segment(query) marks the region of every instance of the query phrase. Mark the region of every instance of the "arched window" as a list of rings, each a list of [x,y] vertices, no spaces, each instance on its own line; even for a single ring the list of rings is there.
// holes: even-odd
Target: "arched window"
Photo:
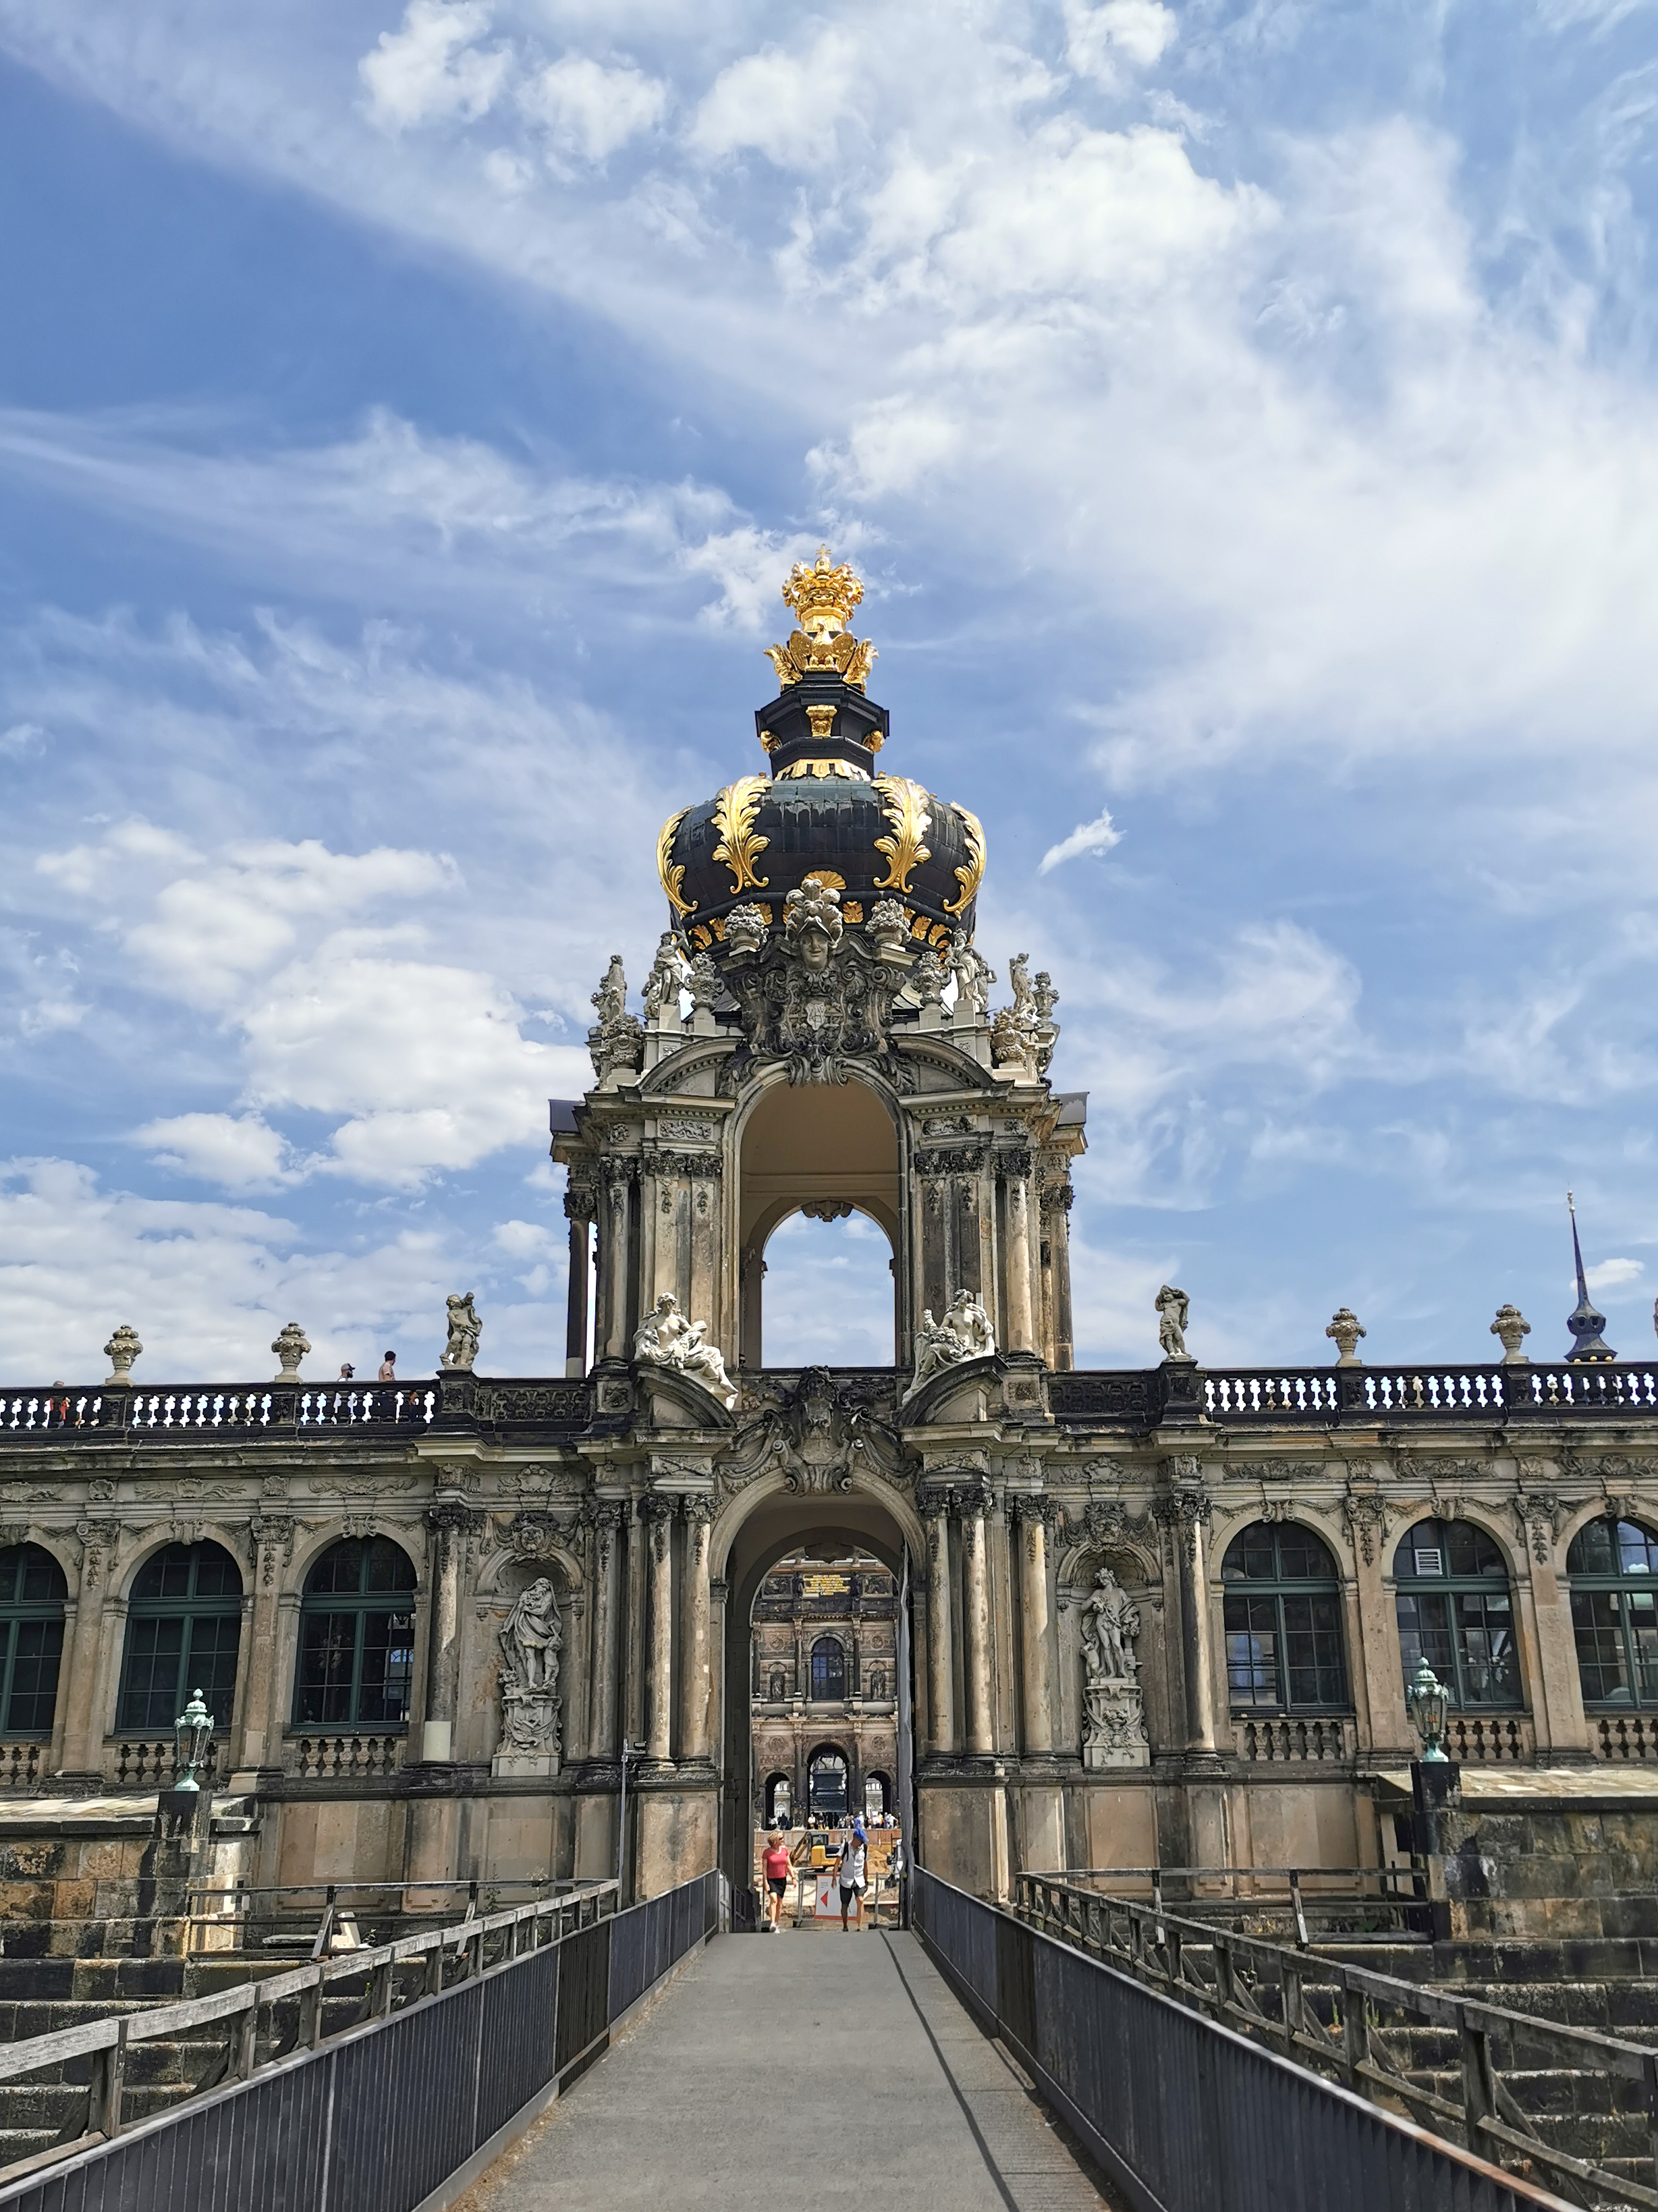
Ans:
[[[175,1542],[148,1559],[134,1583],[130,1603],[117,1727],[169,1735],[191,1694],[199,1689],[218,1728],[228,1725],[232,1713],[240,1629],[242,1583],[236,1563],[221,1546],[206,1541],[190,1546]]]
[[[846,1664],[843,1647],[836,1638],[828,1636],[818,1638],[813,1644],[811,1655],[811,1695],[813,1701],[841,1701],[846,1696]]]
[[[768,1827],[786,1828],[789,1825],[790,1815],[791,1786],[789,1778],[780,1771],[768,1777],[765,1787],[765,1825]]]
[[[1317,1536],[1292,1524],[1255,1522],[1239,1532],[1223,1559],[1224,1617],[1230,1700],[1233,1708],[1252,1711],[1332,1711],[1349,1706],[1342,1633],[1339,1579],[1334,1558]]]
[[[1428,1518],[1406,1531],[1394,1555],[1396,1609],[1404,1680],[1408,1686],[1424,1656],[1456,1708],[1519,1708],[1522,1704],[1509,1584],[1503,1556],[1491,1538],[1470,1522]]]
[[[1600,1517],[1587,1524],[1574,1539],[1566,1554],[1571,1607],[1582,1696],[1587,1706],[1658,1709],[1658,1538],[1636,1522]]]
[[[64,1605],[68,1589],[63,1571],[51,1553],[37,1544],[24,1544],[0,1551],[0,1729],[11,1736],[49,1736],[52,1729],[64,1636]]]
[[[408,1721],[413,1668],[415,1568],[404,1550],[386,1538],[339,1540],[323,1553],[307,1576],[303,1598],[295,1703],[295,1725],[402,1728]]]

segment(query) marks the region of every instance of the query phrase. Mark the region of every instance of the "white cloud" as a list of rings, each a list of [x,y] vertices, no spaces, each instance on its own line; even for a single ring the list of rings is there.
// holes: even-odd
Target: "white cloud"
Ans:
[[[1045,875],[1061,863],[1085,854],[1103,854],[1121,842],[1122,834],[1114,825],[1108,808],[1090,822],[1078,826],[1065,838],[1048,849],[1042,857],[1038,872]]]
[[[1592,1291],[1598,1292],[1616,1289],[1637,1282],[1644,1273],[1643,1262],[1625,1257],[1612,1257],[1585,1268],[1585,1277]]]
[[[866,73],[867,59],[855,38],[845,30],[822,31],[809,50],[790,51],[774,46],[744,57],[723,70],[698,108],[689,137],[692,151],[710,161],[752,149],[779,167],[807,172],[827,166],[835,158],[837,125],[852,109]]]
[[[221,1113],[199,1112],[155,1120],[135,1131],[133,1142],[151,1152],[157,1164],[230,1189],[269,1188],[293,1177],[286,1171],[288,1147],[281,1135],[256,1115],[231,1115]]]
[[[394,132],[421,124],[453,118],[472,121],[489,111],[501,90],[513,59],[507,48],[478,51],[473,44],[489,27],[492,11],[483,0],[410,0],[400,29],[382,33],[375,47],[359,63],[359,74],[369,96],[368,112],[377,125]]]
[[[525,112],[546,126],[556,146],[580,153],[590,162],[599,163],[636,136],[654,127],[666,112],[667,91],[663,82],[629,66],[606,67],[585,56],[569,55],[542,70],[521,87],[519,98]]]
[[[1178,27],[1174,13],[1159,0],[1102,0],[1098,5],[1086,5],[1086,0],[1064,0],[1067,58],[1072,69],[1114,90],[1135,70],[1152,67],[1176,37]]]

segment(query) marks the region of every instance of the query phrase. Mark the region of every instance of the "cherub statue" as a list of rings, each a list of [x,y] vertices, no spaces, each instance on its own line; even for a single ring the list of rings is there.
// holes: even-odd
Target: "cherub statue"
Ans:
[[[1185,1331],[1188,1320],[1189,1303],[1187,1293],[1177,1288],[1164,1284],[1157,1295],[1153,1304],[1159,1316],[1159,1343],[1166,1358],[1183,1360],[1189,1358],[1185,1340]]]
[[[448,1336],[441,1364],[445,1369],[469,1373],[473,1369],[481,1340],[482,1323],[475,1307],[475,1292],[452,1294],[446,1298]]]
[[[1082,1644],[1088,1684],[1093,1686],[1102,1681],[1133,1680],[1138,1677],[1139,1660],[1133,1643],[1141,1627],[1139,1612],[1108,1567],[1102,1566],[1096,1573],[1094,1590],[1083,1610]]]

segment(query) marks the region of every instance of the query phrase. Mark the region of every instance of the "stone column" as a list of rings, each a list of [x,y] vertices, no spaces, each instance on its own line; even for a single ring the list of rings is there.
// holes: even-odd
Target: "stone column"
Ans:
[[[1031,1157],[1028,1148],[1014,1147],[1000,1154],[998,1164],[1005,1182],[1007,1235],[1006,1270],[1008,1310],[1005,1318],[1005,1350],[1036,1351],[1033,1310],[1029,1187]]]
[[[647,1534],[649,1600],[646,1672],[646,1742],[647,1757],[656,1764],[668,1763],[671,1754],[672,1621],[672,1522],[674,1499],[653,1492],[641,1500],[640,1510]]]
[[[1047,1188],[1042,1195],[1050,1255],[1054,1322],[1054,1364],[1056,1371],[1071,1371],[1074,1364],[1074,1333],[1068,1238],[1068,1217],[1074,1194],[1068,1177]]]
[[[248,1676],[244,1693],[242,1738],[233,1787],[244,1790],[257,1789],[260,1770],[279,1769],[286,1701],[277,1669],[280,1644],[280,1616],[283,1573],[293,1555],[296,1525],[289,1514],[254,1516],[249,1530],[252,1566],[252,1607]]]
[[[956,1750],[949,1547],[948,1492],[923,1491],[916,1499],[926,1531],[928,1567],[926,1603],[929,1748],[934,1754],[950,1754]]]
[[[110,1588],[114,1577],[120,1528],[115,1522],[84,1520],[76,1526],[82,1552],[78,1596],[67,1652],[65,1714],[62,1772],[68,1778],[101,1778],[105,1716],[99,1709],[100,1686],[106,1674],[106,1629],[118,1621],[121,1611],[111,1602]]]
[[[610,1158],[604,1160],[603,1204],[598,1218],[598,1351],[600,1357],[626,1360],[632,1350],[628,1340],[628,1277],[630,1245],[630,1200],[637,1164],[630,1158]]]
[[[1023,1494],[1017,1500],[1020,1576],[1020,1607],[1023,1749],[1028,1754],[1048,1755],[1053,1751],[1051,1632],[1046,1542],[1048,1499]]]
[[[594,1560],[591,1632],[589,1757],[607,1761],[616,1755],[619,1662],[616,1632],[619,1584],[618,1540],[623,1509],[616,1500],[598,1498],[592,1506]]]
[[[453,1761],[453,1734],[459,1697],[460,1585],[462,1568],[471,1538],[481,1531],[484,1516],[465,1505],[445,1500],[428,1509],[426,1517],[430,1533],[428,1650],[421,1756],[422,1763],[447,1765]]]
[[[712,1683],[711,1650],[711,1595],[708,1565],[713,1503],[707,1496],[686,1496],[682,1502],[686,1527],[682,1587],[680,1756],[688,1760],[708,1760],[712,1754],[709,1725]]]
[[[991,1662],[991,1620],[986,1517],[991,1503],[987,1490],[975,1487],[963,1493],[961,1499],[963,1587],[964,1679],[966,1712],[965,1747],[969,1754],[988,1755],[994,1748]]]
[[[575,1379],[586,1372],[590,1261],[590,1231],[595,1209],[594,1195],[591,1186],[576,1182],[573,1176],[563,1201],[568,1224],[568,1280],[567,1296],[566,1376]]]
[[[1211,1641],[1206,1564],[1206,1529],[1212,1513],[1212,1502],[1204,1489],[1187,1480],[1157,1501],[1157,1516],[1169,1530],[1177,1570],[1181,1626],[1182,1668],[1187,1720],[1187,1748],[1191,1753],[1212,1755],[1217,1751],[1211,1681]]]
[[[722,1329],[722,1317],[718,1310],[718,1231],[721,1196],[721,1163],[719,1154],[695,1154],[685,1157],[691,1178],[689,1187],[689,1268],[686,1298],[689,1316],[708,1324],[710,1342],[719,1342],[734,1367],[737,1346],[730,1344]]]
[[[1388,1571],[1392,1510],[1376,1486],[1361,1481],[1351,1485],[1344,1506],[1344,1516],[1353,1546],[1357,1638],[1351,1655],[1357,1710],[1369,1726],[1363,1741],[1366,1750],[1415,1756],[1415,1739],[1406,1715],[1394,1601],[1384,1579]],[[1349,1463],[1355,1476],[1362,1473],[1357,1462]]]
[[[938,1155],[924,1152],[917,1155],[916,1198],[920,1293],[914,1324],[919,1328],[921,1310],[932,1310],[935,1320],[941,1316],[949,1302],[947,1203],[949,1182],[938,1170]]]

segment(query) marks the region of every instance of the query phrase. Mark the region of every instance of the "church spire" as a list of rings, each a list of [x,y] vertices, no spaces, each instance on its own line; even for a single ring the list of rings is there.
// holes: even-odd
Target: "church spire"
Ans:
[[[1606,1318],[1595,1309],[1589,1297],[1578,1233],[1573,1195],[1570,1189],[1567,1194],[1571,1226],[1578,1298],[1578,1304],[1566,1322],[1573,1335],[1573,1345],[1564,1357],[1570,1364],[1605,1364],[1615,1361],[1616,1352],[1605,1344],[1601,1333],[1606,1326]]]

